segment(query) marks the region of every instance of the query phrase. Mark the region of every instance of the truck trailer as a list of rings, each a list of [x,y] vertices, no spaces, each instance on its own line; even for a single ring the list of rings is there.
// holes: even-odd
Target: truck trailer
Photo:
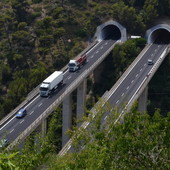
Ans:
[[[70,72],[74,72],[78,70],[81,66],[85,64],[87,60],[87,58],[86,54],[82,56],[81,56],[76,60],[70,60],[68,64],[68,69]]]
[[[40,96],[43,96],[41,97],[45,96],[45,97],[49,96],[49,95],[52,91],[58,87],[63,84],[63,72],[61,71],[56,71],[49,76],[49,77],[44,80],[40,86]]]

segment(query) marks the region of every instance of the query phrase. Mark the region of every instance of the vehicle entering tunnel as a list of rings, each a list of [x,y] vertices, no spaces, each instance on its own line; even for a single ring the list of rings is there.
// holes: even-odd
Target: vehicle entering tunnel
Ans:
[[[109,40],[110,39],[115,40],[119,40],[121,38],[121,34],[120,30],[117,26],[113,25],[108,25],[104,27],[101,32],[102,36],[101,36],[103,40]]]

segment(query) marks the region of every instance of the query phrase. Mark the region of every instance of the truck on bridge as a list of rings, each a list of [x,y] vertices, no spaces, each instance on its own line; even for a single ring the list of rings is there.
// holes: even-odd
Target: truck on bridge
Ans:
[[[81,56],[76,60],[70,60],[68,64],[68,68],[69,72],[74,72],[79,69],[80,69],[80,67],[86,63],[87,59],[87,58],[86,54],[85,54]]]
[[[63,84],[63,72],[61,71],[56,71],[49,76],[49,77],[44,80],[40,86],[40,96],[45,97],[49,96],[50,93],[59,86]]]

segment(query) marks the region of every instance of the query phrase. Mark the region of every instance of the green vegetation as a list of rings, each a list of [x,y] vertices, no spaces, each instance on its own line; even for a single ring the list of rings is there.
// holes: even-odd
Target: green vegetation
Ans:
[[[111,111],[110,107],[108,106],[104,109],[99,106],[97,108],[97,114],[95,119],[92,119],[91,113],[89,113],[89,117],[84,119],[91,122],[91,128],[88,130],[78,129],[73,132],[73,147],[80,152],[70,153],[60,157],[55,154],[56,152],[54,145],[49,143],[49,137],[53,137],[52,133],[48,134],[46,139],[36,136],[36,141],[40,142],[34,142],[35,136],[28,139],[24,147],[20,153],[16,151],[12,153],[2,153],[0,156],[0,167],[8,169],[44,169],[42,168],[51,169],[169,169],[169,154],[170,150],[169,143],[169,130],[170,126],[169,122],[170,118],[170,114],[166,117],[161,116],[158,109],[151,118],[147,113],[142,114],[137,111],[137,102],[132,108],[130,112],[124,115],[124,118],[116,123],[112,123],[117,120],[119,114],[115,111]],[[111,113],[104,125],[101,125],[101,119],[104,113],[110,111]],[[57,120],[53,117],[51,124],[51,129],[55,127],[54,122]],[[82,150],[82,143],[86,146]],[[121,123],[123,119],[123,123]]]
[[[82,145],[82,140],[86,144],[84,148],[79,152],[67,154],[61,157],[56,156],[55,160],[53,156],[53,159],[48,162],[51,168],[48,169],[116,169],[169,169],[169,154],[170,150],[169,145],[169,117],[162,117],[157,109],[153,117],[151,117],[147,114],[142,114],[137,112],[137,107],[133,106],[132,110],[124,116],[123,124],[119,122],[116,124],[112,123],[117,119],[117,115],[115,111],[112,114],[107,120],[106,126],[102,126],[100,120],[104,112],[102,108],[96,117],[98,118],[91,122],[93,122],[92,128],[89,130],[84,132],[78,131],[74,142]]]
[[[126,41],[126,42],[121,45],[116,45],[110,54],[105,60],[103,64],[104,64],[104,67],[102,72],[101,73],[100,79],[98,82],[94,84],[93,95],[94,96],[102,96],[106,90],[108,90],[115,84],[118,79],[132,62],[137,56],[140,52],[145,46],[146,42],[144,39],[140,38],[139,39],[131,40]],[[106,83],[101,83],[104,82]]]
[[[8,113],[22,101],[31,90],[35,87],[48,75],[55,70],[61,69],[69,60],[69,59],[74,57],[86,47],[89,39],[93,37],[96,27],[100,24],[110,19],[116,20],[122,24],[127,28],[128,32],[133,34],[144,35],[147,27],[157,18],[164,16],[170,16],[170,4],[168,0],[155,0],[135,1],[120,0],[116,1],[112,0],[57,0],[53,1],[45,0],[12,0],[14,1],[5,0],[0,2],[0,85],[0,118],[1,118]],[[128,51],[119,55],[123,57],[120,64],[123,68],[124,64],[124,59]],[[119,73],[116,71],[114,77],[118,77]],[[133,47],[133,42],[130,46],[131,50]],[[135,57],[132,53],[131,57]]]
[[[170,17],[170,0],[72,0],[57,0],[53,1],[49,0],[1,0],[0,5],[0,119],[2,118],[17,106],[20,102],[24,100],[28,93],[42,81],[46,77],[55,70],[59,70],[66,65],[70,58],[74,57],[84,49],[92,38],[98,25],[111,19],[116,20],[127,28],[128,33],[144,36],[146,31],[156,19],[163,17]],[[46,138],[33,134],[27,141],[22,151],[15,150],[8,153],[3,149],[0,154],[0,169],[38,169],[42,169],[46,167],[50,169],[170,169],[169,164],[169,125],[169,116],[170,96],[169,75],[166,73],[170,73],[169,58],[167,57],[162,66],[151,82],[150,89],[150,94],[149,113],[152,117],[147,114],[142,115],[138,113],[135,106],[124,118],[124,124],[118,123],[114,125],[118,113],[114,111],[108,119],[107,125],[100,126],[100,119],[106,110],[99,108],[98,119],[94,120],[90,120],[90,117],[85,118],[93,122],[91,130],[81,133],[77,129],[74,142],[75,148],[79,151],[80,143],[83,143],[87,145],[81,152],[68,154],[60,158],[56,155],[61,148],[61,112],[60,108],[54,112],[49,124],[49,130]],[[101,76],[100,81],[93,85],[90,79],[87,81],[91,88],[87,90],[91,95],[88,100],[88,110],[92,105],[101,95],[112,86],[138,54],[146,43],[144,39],[130,40],[122,45],[117,45],[109,56],[104,62],[105,66],[103,69],[107,76]],[[160,115],[162,112],[166,114],[166,118]],[[155,91],[160,93],[156,96]],[[38,142],[35,142],[35,137]]]
[[[167,115],[167,114],[170,110],[170,73],[170,55],[168,55],[163,62],[157,72],[152,79],[149,86],[149,93],[148,100],[149,100],[148,107],[148,112],[149,110],[150,114],[154,114],[155,110],[156,110],[159,108],[161,110],[161,114],[165,116]]]

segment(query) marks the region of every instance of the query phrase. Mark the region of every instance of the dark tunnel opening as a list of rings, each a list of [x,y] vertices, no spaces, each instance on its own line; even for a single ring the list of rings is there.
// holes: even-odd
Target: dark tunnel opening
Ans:
[[[152,42],[154,42],[156,44],[169,44],[170,42],[170,32],[165,29],[161,28],[161,29],[156,30],[152,33],[151,38]]]
[[[101,36],[102,40],[109,40],[110,39],[115,40],[119,40],[121,38],[121,34],[120,30],[117,26],[113,25],[109,25],[107,26],[102,29],[102,35]]]

